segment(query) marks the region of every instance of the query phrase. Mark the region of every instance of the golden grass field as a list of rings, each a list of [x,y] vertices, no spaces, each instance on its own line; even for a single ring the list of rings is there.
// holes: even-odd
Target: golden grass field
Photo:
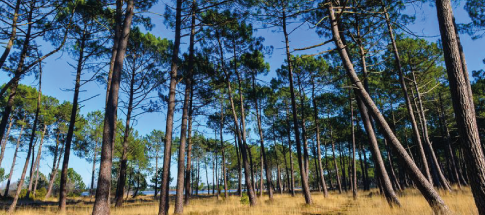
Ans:
[[[184,214],[195,215],[263,215],[281,214],[286,215],[296,214],[315,215],[319,214],[326,215],[335,215],[339,214],[344,215],[355,215],[359,214],[368,215],[388,214],[393,215],[420,215],[433,214],[425,200],[417,190],[408,189],[403,193],[399,197],[402,204],[402,208],[390,208],[384,198],[377,194],[375,190],[372,192],[360,192],[358,199],[354,201],[350,192],[342,194],[331,192],[328,198],[324,198],[322,194],[315,192],[312,196],[314,204],[308,206],[304,204],[304,198],[300,195],[293,197],[287,194],[281,195],[275,195],[275,199],[271,202],[267,201],[267,195],[260,199],[257,206],[251,207],[240,202],[240,198],[236,196],[231,196],[226,200],[218,199],[215,197],[202,196],[191,200],[190,204],[184,208]],[[471,215],[478,214],[471,192],[469,188],[465,188],[462,190],[455,190],[451,193],[441,191],[440,194],[451,209],[455,214]],[[112,208],[111,214],[116,215],[155,215],[158,211],[158,201],[154,200],[152,196],[145,196],[130,200],[122,208],[118,209]],[[68,204],[67,215],[90,215],[92,210],[92,199],[84,198],[70,199],[79,203]],[[46,206],[41,203],[36,206],[20,206],[15,214],[20,215],[38,215],[42,214],[51,215],[56,214],[57,205],[52,205]],[[171,210],[173,213],[173,205],[171,205]]]

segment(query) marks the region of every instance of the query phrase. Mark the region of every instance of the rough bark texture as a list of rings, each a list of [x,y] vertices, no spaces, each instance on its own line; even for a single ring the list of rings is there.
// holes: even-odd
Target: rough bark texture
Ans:
[[[97,184],[96,197],[92,214],[95,215],[104,215],[110,213],[110,200],[111,178],[111,173],[113,149],[114,141],[116,133],[116,126],[118,103],[120,82],[127,45],[128,40],[131,28],[131,25],[134,14],[134,4],[133,0],[128,0],[125,12],[125,18],[123,22],[123,26],[119,41],[114,41],[119,43],[113,70],[112,79],[110,85],[108,100],[106,107],[103,132],[103,139],[101,149],[101,157],[99,175]],[[117,4],[121,4],[121,0],[117,0]]]
[[[465,159],[472,192],[475,199],[475,203],[481,215],[485,214],[485,159],[480,141],[476,120],[474,105],[471,96],[470,83],[468,79],[468,73],[464,67],[464,59],[460,59],[464,56],[460,52],[460,46],[458,41],[453,18],[453,13],[450,0],[436,0],[437,11],[439,24],[447,71],[454,111],[461,142],[465,151]]]

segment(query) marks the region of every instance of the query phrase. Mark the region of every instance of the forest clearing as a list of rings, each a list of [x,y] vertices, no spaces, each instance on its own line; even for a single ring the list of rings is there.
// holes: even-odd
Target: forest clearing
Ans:
[[[320,194],[316,192],[311,194],[315,196],[313,205],[307,206],[299,193],[296,199],[288,194],[278,196],[272,201],[258,199],[259,203],[257,207],[251,207],[247,204],[242,203],[240,197],[232,195],[226,200],[210,195],[202,195],[198,197],[194,197],[192,204],[185,207],[185,214],[194,215],[265,215],[270,214],[293,215],[355,215],[364,214],[387,215],[430,215],[434,213],[428,206],[417,190],[410,189],[399,195],[403,202],[402,208],[389,208],[386,201],[382,196],[378,194],[378,190],[372,190],[369,192],[362,192],[358,201],[353,201],[351,193],[345,193],[340,195],[336,192],[330,192],[330,197],[325,198]],[[125,205],[121,208],[112,210],[112,214],[117,215],[147,215],[156,214],[158,209],[157,201],[151,196],[140,196],[135,199],[128,199]],[[458,214],[476,215],[478,212],[473,206],[473,198],[469,189],[466,188],[462,190],[456,190],[452,193],[440,192],[450,208]],[[92,199],[86,198],[79,198],[69,199],[69,202],[74,201],[81,201],[78,203],[69,203],[67,207],[67,214],[72,215],[87,215],[92,212]],[[35,208],[27,206],[20,206],[16,214],[21,215],[32,215],[39,214],[52,215],[57,214],[57,210],[55,206],[35,206]]]
[[[384,214],[485,215],[485,0],[93,0],[0,0],[0,135],[0,214],[118,215],[219,214],[235,215],[294,214],[310,215],[323,214]]]

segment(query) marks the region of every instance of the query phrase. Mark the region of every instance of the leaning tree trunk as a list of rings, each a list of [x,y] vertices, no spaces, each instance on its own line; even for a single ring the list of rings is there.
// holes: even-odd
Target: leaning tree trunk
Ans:
[[[282,25],[285,38],[286,48],[286,54],[288,66],[288,71],[290,86],[291,103],[292,109],[293,123],[297,150],[299,169],[300,167],[300,174],[302,182],[302,186],[306,204],[311,204],[312,202],[308,180],[308,176],[306,173],[306,171],[301,150],[301,146],[300,133],[298,123],[296,105],[294,88],[293,79],[293,74],[291,60],[290,50],[289,45],[289,41],[286,23],[286,8],[284,8],[283,11]]]
[[[418,127],[414,114],[413,108],[410,99],[405,81],[405,78],[403,73],[402,68],[401,62],[397,46],[393,32],[391,22],[387,11],[383,5],[389,36],[390,36],[394,55],[397,67],[401,89],[403,93],[406,103],[407,112],[410,119],[414,135],[414,138],[419,148],[420,155],[420,159],[422,160],[423,169],[429,182],[433,183],[432,177],[430,171],[428,164],[427,157],[426,157]]]
[[[26,123],[23,123],[20,130],[19,135],[16,146],[13,156],[12,164],[10,169],[9,176],[6,183],[4,197],[8,197],[8,195],[10,184],[12,177],[16,161],[18,150],[20,146],[21,138],[22,134],[25,124]]]
[[[5,136],[3,140],[2,138],[1,148],[0,157],[0,167],[3,159],[6,147],[6,142],[7,144],[8,140],[12,126],[14,121],[13,120],[13,116],[10,116],[9,122],[10,120],[9,126],[8,128]]]
[[[78,101],[81,83],[81,76],[83,68],[84,63],[84,49],[86,44],[87,36],[86,29],[84,29],[82,34],[83,34],[80,42],[79,53],[76,76],[74,94],[73,103],[67,135],[65,146],[64,156],[61,173],[60,187],[59,204],[59,211],[64,214],[66,209],[67,192],[68,168],[72,139],[73,141],[74,130],[78,108]]]
[[[413,70],[411,70],[411,72],[412,78],[416,93],[416,97],[418,102],[418,115],[421,121],[421,126],[422,128],[424,141],[426,145],[425,145],[431,156],[431,162],[434,173],[435,172],[436,176],[439,181],[439,185],[444,189],[450,192],[451,188],[449,184],[442,171],[435,153],[433,149],[432,144],[429,138],[428,130],[427,125],[427,121],[425,115],[425,113],[421,96],[415,74]]]
[[[9,208],[8,213],[10,214],[14,213],[17,203],[25,178],[32,152],[33,148],[33,144],[39,116],[40,108],[40,98],[38,98],[36,110],[34,120],[32,127],[32,131],[29,142],[27,155],[23,170],[19,181],[17,185],[17,190],[14,198]],[[28,28],[21,53],[19,63],[15,75],[21,74],[22,72],[25,60],[26,59],[29,46],[30,39],[32,26],[32,12],[36,2],[31,2],[30,9],[28,17]],[[11,89],[11,93],[4,112],[2,120],[0,124],[0,140],[2,139],[7,121],[9,117],[10,112],[13,105],[13,100],[16,93],[16,89],[18,85],[18,79],[14,84]]]
[[[57,136],[56,145],[56,149],[53,162],[52,171],[50,175],[50,179],[47,192],[45,198],[44,196],[44,200],[45,200],[51,196],[55,179],[58,172],[58,170],[64,149],[64,143],[62,146],[59,152],[59,141]]]
[[[36,193],[38,183],[40,167],[40,161],[42,153],[42,148],[45,135],[46,130],[48,125],[44,124],[43,132],[41,138],[41,139],[38,150],[37,155],[35,161],[35,166],[34,171],[36,171],[35,184],[34,182],[33,193],[34,198]]]
[[[334,43],[336,44],[339,54],[342,59],[345,69],[350,80],[355,87],[356,98],[360,98],[369,111],[376,120],[376,123],[382,128],[384,136],[389,140],[397,153],[398,157],[402,160],[402,164],[408,171],[413,180],[433,210],[437,214],[449,214],[451,213],[449,209],[433,187],[426,178],[419,170],[416,165],[411,159],[394,134],[388,124],[367,92],[355,71],[352,62],[351,62],[344,44],[339,34],[340,30],[338,26],[334,10],[333,5],[329,3],[329,14],[331,27]]]
[[[471,188],[479,214],[485,215],[485,159],[479,136],[470,84],[468,77],[468,73],[463,62],[465,62],[464,56],[460,51],[460,47],[454,22],[454,18],[450,0],[436,0],[438,18],[448,77],[455,116],[459,133],[463,146],[469,179],[470,179]]]
[[[356,99],[361,116],[367,135],[371,149],[371,154],[373,158],[376,165],[377,172],[378,173],[374,175],[379,179],[376,182],[381,190],[384,191],[384,195],[388,203],[391,207],[395,205],[400,206],[399,200],[393,189],[391,181],[385,167],[378,144],[371,117],[368,110],[363,104],[360,98],[356,97]],[[366,59],[366,53],[362,44],[361,40],[359,38],[359,51],[360,59],[362,66],[362,70],[364,77],[364,89],[368,92],[368,75]],[[358,37],[360,37],[360,29],[358,26],[357,31]],[[365,153],[364,156],[365,159]]]
[[[121,78],[121,74],[131,27],[132,20],[134,15],[134,0],[128,0],[125,14],[126,13],[119,39],[118,44],[116,56],[114,63],[113,72],[106,107],[103,132],[103,140],[101,148],[101,157],[99,174],[95,201],[92,214],[95,215],[102,215],[110,213],[110,201],[111,179],[112,158],[113,152],[113,147],[115,138],[119,92]],[[117,9],[119,4],[121,4],[121,0],[117,0]]]
[[[3,68],[3,64],[4,64],[8,56],[16,38],[17,30],[17,22],[19,15],[19,11],[22,0],[17,0],[16,3],[12,19],[12,23],[11,27],[12,29],[10,35],[9,40],[1,57],[0,58],[0,68]],[[0,95],[0,99],[2,96],[3,95]]]

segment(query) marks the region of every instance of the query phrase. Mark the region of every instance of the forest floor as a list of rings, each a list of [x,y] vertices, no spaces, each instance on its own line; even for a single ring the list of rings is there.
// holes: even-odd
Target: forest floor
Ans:
[[[287,215],[293,214],[312,215],[355,215],[359,214],[368,215],[388,214],[395,215],[431,215],[432,211],[425,200],[417,190],[409,189],[398,195],[402,205],[402,208],[390,208],[385,199],[374,190],[370,192],[359,192],[358,199],[353,201],[351,192],[340,194],[334,191],[330,192],[328,198],[324,198],[322,194],[317,192],[312,193],[313,205],[305,205],[303,196],[300,194],[295,197],[287,194],[280,195],[276,194],[272,202],[268,201],[268,197],[264,196],[262,199],[258,200],[258,205],[254,207],[250,207],[246,204],[242,204],[239,196],[231,196],[226,200],[218,199],[214,196],[205,196],[193,197],[189,205],[184,207],[184,214],[195,215],[264,215],[282,214]],[[451,193],[440,191],[440,194],[451,210],[457,214],[470,215],[478,214],[471,192],[469,188],[463,188],[463,190],[455,190]],[[111,214],[116,215],[154,215],[158,213],[158,201],[151,196],[140,196],[134,199],[129,199],[122,208],[116,209],[112,208]],[[56,209],[55,198],[50,201],[20,202],[16,215],[34,215],[41,214],[52,215],[56,214]],[[70,198],[67,210],[67,215],[90,215],[92,211],[92,207],[93,199],[87,197],[83,198]],[[173,212],[173,203],[170,207],[170,211]],[[6,202],[3,202],[3,208],[6,208]],[[2,210],[0,214],[4,214],[6,210]]]

